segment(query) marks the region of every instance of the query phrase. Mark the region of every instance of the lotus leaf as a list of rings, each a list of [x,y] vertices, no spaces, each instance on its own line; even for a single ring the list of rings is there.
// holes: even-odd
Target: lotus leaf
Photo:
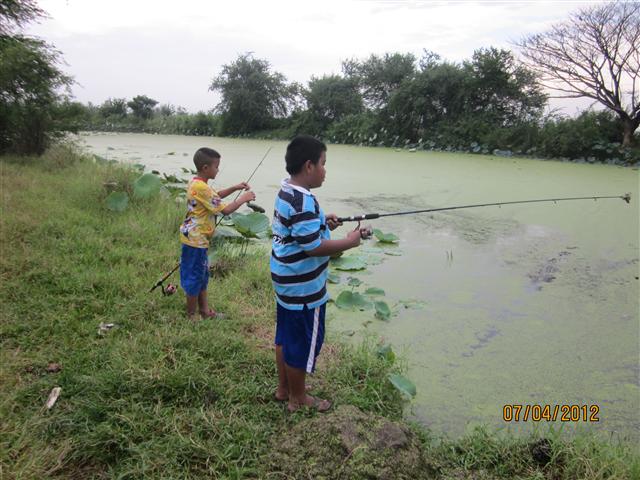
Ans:
[[[375,316],[380,319],[383,320],[388,320],[391,315],[391,311],[387,303],[383,301],[376,301],[374,305],[375,305],[375,309],[376,311]]]
[[[230,228],[218,227],[215,231],[213,238],[214,240],[219,238],[220,240],[229,239],[238,239],[243,238],[241,234],[235,230]]]
[[[403,376],[398,374],[389,374],[388,378],[393,385],[397,389],[404,395],[408,397],[412,397],[416,395],[416,388],[414,384],[410,380]]]
[[[127,209],[129,201],[129,198],[126,192],[112,192],[107,196],[106,201],[106,206],[109,210],[114,211],[121,212]]]
[[[356,287],[360,286],[363,282],[359,279],[354,277],[349,277],[348,280],[347,284],[352,287]]]
[[[339,284],[341,281],[341,277],[339,274],[333,273],[329,273],[328,276],[328,282],[334,284]]]
[[[399,241],[399,237],[392,233],[384,233],[379,229],[375,229],[374,228],[373,233],[375,235],[379,242],[386,243],[395,243]]]
[[[372,306],[371,302],[362,295],[356,292],[355,293],[348,290],[340,292],[335,302],[337,307],[344,309],[348,309],[352,310],[356,309],[363,310],[370,308]]]
[[[256,234],[256,237],[260,239],[267,239],[272,237],[274,235],[269,227],[267,230],[260,232]]]
[[[257,238],[257,235],[268,230],[270,225],[268,217],[262,213],[253,212],[246,215],[239,214],[235,214],[232,216],[236,230],[237,230],[246,237],[253,237]]]
[[[395,354],[392,349],[392,345],[386,344],[388,345],[383,345],[379,347],[376,351],[376,353],[379,357],[384,359],[392,363],[395,361]]]
[[[366,289],[364,293],[367,295],[376,296],[384,296],[386,292],[382,289],[377,287],[371,287]]]
[[[350,271],[362,270],[366,268],[366,264],[362,258],[355,256],[343,256],[332,261],[334,266],[337,270]]]
[[[160,190],[162,183],[158,177],[153,174],[144,174],[136,180],[133,185],[134,192],[134,196],[138,198],[149,198],[157,194]]]

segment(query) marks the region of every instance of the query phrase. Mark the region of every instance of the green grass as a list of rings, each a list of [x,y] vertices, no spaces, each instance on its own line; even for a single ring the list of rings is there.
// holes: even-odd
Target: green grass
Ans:
[[[116,181],[126,189],[139,174],[120,165],[99,165],[66,147],[58,147],[40,158],[0,158],[1,187],[0,324],[0,478],[286,478],[286,465],[274,466],[265,459],[294,426],[318,417],[312,413],[287,414],[283,405],[272,400],[276,378],[271,345],[274,305],[265,248],[253,248],[247,256],[234,262],[224,277],[212,279],[209,291],[212,304],[227,315],[224,321],[207,320],[193,325],[185,319],[181,294],[167,297],[147,291],[160,276],[174,266],[179,252],[177,229],[184,212],[171,198],[132,202],[126,213],[112,213],[103,206],[107,193],[103,182]],[[534,437],[520,438],[480,429],[458,440],[445,440],[412,426],[422,445],[425,464],[436,478],[640,478],[640,460],[629,446],[612,444],[586,435],[570,439],[548,433],[552,463],[538,466],[530,452]],[[388,372],[402,369],[377,357],[371,339],[354,348],[329,342],[324,351],[323,368],[313,381],[317,393],[339,404],[353,404],[363,411],[401,422],[403,401],[386,379]],[[43,405],[54,386],[63,388],[57,404],[48,412]],[[97,333],[100,322],[117,324],[103,336]],[[45,371],[49,362],[58,362],[63,368],[58,374]]]

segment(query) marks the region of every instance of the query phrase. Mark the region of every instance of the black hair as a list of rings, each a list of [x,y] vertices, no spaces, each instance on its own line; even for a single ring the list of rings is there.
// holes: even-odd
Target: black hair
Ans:
[[[326,152],[327,148],[323,142],[309,135],[298,135],[288,145],[285,157],[286,165],[286,171],[291,175],[298,174],[307,160],[310,160],[314,165],[319,162],[322,152]]]
[[[207,147],[203,147],[198,149],[194,155],[193,159],[195,167],[199,171],[206,165],[210,165],[214,159],[220,159],[221,155],[215,150]]]

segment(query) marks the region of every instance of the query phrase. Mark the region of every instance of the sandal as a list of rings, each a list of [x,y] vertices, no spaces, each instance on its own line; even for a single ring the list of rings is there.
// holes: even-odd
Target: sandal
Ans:
[[[288,405],[287,409],[289,413],[293,413],[300,409],[300,408],[305,407],[316,410],[317,412],[322,413],[326,412],[331,409],[332,403],[326,399],[322,399],[315,397],[309,397],[313,399],[312,404],[310,405],[303,404],[293,408],[289,405]]]

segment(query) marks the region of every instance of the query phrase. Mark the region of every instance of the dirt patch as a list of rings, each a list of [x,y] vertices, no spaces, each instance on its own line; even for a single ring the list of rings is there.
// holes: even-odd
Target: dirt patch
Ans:
[[[358,408],[350,405],[339,406],[334,412],[319,415],[300,422],[289,431],[276,436],[269,456],[266,460],[269,472],[276,477],[280,475],[284,478],[345,479],[399,479],[434,478],[435,471],[426,459],[419,441],[409,429],[402,425],[381,417],[361,412]]]

